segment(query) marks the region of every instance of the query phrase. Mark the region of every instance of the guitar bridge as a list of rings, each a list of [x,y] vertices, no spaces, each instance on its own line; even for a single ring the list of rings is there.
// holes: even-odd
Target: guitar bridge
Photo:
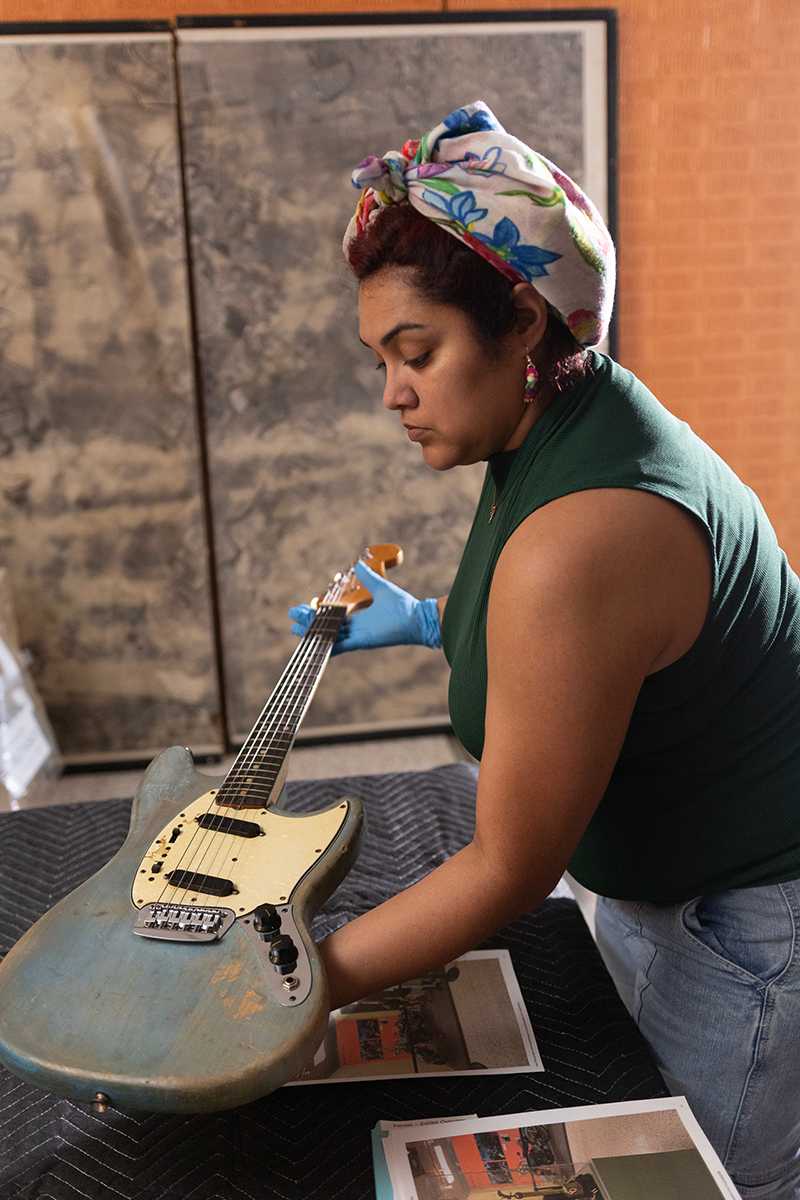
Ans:
[[[133,932],[140,936],[176,941],[195,942],[210,942],[220,940],[235,921],[236,915],[232,909],[211,907],[189,907],[172,904],[150,903],[138,911],[133,927]]]

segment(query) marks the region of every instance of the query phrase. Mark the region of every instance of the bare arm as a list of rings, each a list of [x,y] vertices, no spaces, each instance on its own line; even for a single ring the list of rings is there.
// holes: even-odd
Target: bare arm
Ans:
[[[440,625],[441,626],[443,625],[445,609],[448,597],[446,596],[438,598],[437,603]]]
[[[642,590],[659,586],[647,562],[638,563],[621,522],[609,519],[594,502],[554,503],[522,524],[506,545],[495,572],[488,613],[488,681],[485,748],[479,777],[475,833],[471,843],[412,887],[360,917],[326,939],[321,947],[336,1007],[439,966],[474,947],[502,925],[541,903],[555,885],[606,787],[616,762],[642,680],[664,644],[662,621]]]

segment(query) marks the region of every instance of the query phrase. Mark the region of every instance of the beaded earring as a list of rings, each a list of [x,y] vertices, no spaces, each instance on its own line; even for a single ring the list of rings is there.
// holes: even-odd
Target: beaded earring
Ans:
[[[535,394],[539,379],[539,372],[530,354],[526,348],[525,379],[525,384],[523,398],[525,404],[530,404],[535,398]]]

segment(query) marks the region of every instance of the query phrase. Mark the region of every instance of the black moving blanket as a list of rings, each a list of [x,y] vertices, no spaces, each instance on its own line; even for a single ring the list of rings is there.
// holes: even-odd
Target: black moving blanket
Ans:
[[[641,1036],[622,1005],[573,899],[548,899],[540,909],[508,926],[485,946],[509,949],[545,1066],[544,1073],[325,1084],[286,1088],[241,1109],[213,1115],[184,1116],[96,1114],[69,1101],[47,1095],[0,1068],[0,1200],[74,1200],[113,1197],[131,1200],[361,1200],[374,1196],[369,1132],[376,1121],[477,1113],[481,1115],[662,1096],[666,1090]],[[469,841],[473,827],[475,779],[468,765],[455,764],[427,771],[288,783],[285,806],[302,812],[323,808],[348,795],[361,797],[365,808],[365,835],[357,863],[313,925],[317,939],[410,884]],[[4,954],[34,921],[111,857],[128,832],[129,800],[54,807],[0,815],[0,954]]]

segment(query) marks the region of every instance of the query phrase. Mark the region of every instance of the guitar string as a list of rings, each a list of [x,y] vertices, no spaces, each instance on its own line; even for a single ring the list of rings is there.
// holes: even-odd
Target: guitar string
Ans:
[[[302,672],[314,656],[322,642],[320,629],[315,622],[293,654],[248,737],[252,737],[269,708],[282,700],[281,692],[286,690]],[[196,872],[201,863],[209,845],[213,844],[213,831],[205,830],[198,824],[173,870],[184,869],[188,870],[193,866]],[[180,906],[179,892],[183,892],[185,904],[187,890],[166,880],[157,902],[167,905]],[[209,814],[217,799],[212,799],[206,811]],[[171,889],[174,893],[173,898],[167,900],[166,896]],[[200,846],[193,845],[200,834]],[[326,613],[320,623],[320,627],[324,627]],[[230,771],[223,781],[223,785],[230,777]],[[194,863],[190,863],[190,856],[195,859]],[[200,862],[197,861],[198,850],[200,854]]]
[[[240,755],[232,766],[225,779],[224,784],[241,782],[242,772],[246,772],[248,776],[253,772],[253,764],[256,758],[260,758],[262,763],[255,767],[256,772],[268,756],[265,752],[264,739],[258,744],[254,736],[267,709],[273,709],[276,722],[275,737],[266,750],[271,749],[273,743],[280,740],[280,719],[286,720],[287,714],[281,714],[273,702],[273,697],[277,700],[278,687],[277,686],[245,743],[245,749],[253,738],[250,758]],[[333,618],[330,612],[320,612],[311,628],[321,636],[312,648],[311,654],[305,657],[294,677],[291,681],[293,685],[309,664],[309,659],[321,649],[325,650],[325,640],[337,630],[342,620]],[[341,596],[343,585],[348,576],[342,576],[341,580],[327,592],[322,604],[328,606],[335,605]],[[277,758],[280,764],[288,749],[281,755],[280,750]],[[256,793],[264,784],[257,782],[255,786]],[[290,719],[296,716],[292,713]]]
[[[291,679],[287,679],[280,702],[288,701],[285,710],[281,711],[276,688],[267,703],[245,744],[253,737],[266,708],[273,710],[269,715],[275,719],[272,729],[267,722],[260,732],[260,742],[255,740],[249,756],[249,777],[251,781],[246,790],[257,798],[262,788],[269,789],[259,807],[266,810],[269,806],[276,782],[289,751],[291,742],[283,748],[279,744],[293,724],[298,726],[304,709],[310,701],[310,694],[321,676],[333,643],[334,626],[341,624],[341,618],[335,622],[330,611],[321,614],[317,636]],[[258,774],[269,759],[269,752],[278,744],[275,778],[271,784],[259,782]],[[226,848],[224,838],[218,838],[211,865],[203,868],[204,873],[214,874],[218,858],[224,861]],[[347,576],[342,576],[335,588],[329,589],[322,604],[333,605],[340,598]],[[238,758],[223,781],[223,787],[241,780],[231,780],[235,772],[241,774],[247,756],[240,765]],[[212,803],[220,803],[221,787]],[[213,830],[211,848],[214,849]]]
[[[315,621],[293,654],[255,723],[245,745],[256,732],[267,711],[282,700],[282,693],[292,686],[295,680],[313,658],[321,642],[320,626],[324,626],[326,613],[320,622]],[[174,869],[194,869],[197,873],[209,845],[213,844],[213,832],[203,828],[198,824]],[[180,904],[178,893],[183,892],[185,904],[187,890],[166,881],[157,902],[174,906]],[[210,813],[216,799],[212,798],[205,813]],[[174,893],[173,899],[167,900],[166,895],[171,888]],[[330,587],[325,597],[325,602],[330,602]],[[228,772],[221,787],[227,782],[231,772]],[[199,847],[193,844],[201,834]],[[200,862],[195,858],[200,851]],[[217,797],[221,789],[216,789]]]
[[[263,757],[264,745],[270,733],[279,732],[279,726],[271,730],[269,722],[272,718],[278,722],[285,719],[281,707],[297,680],[301,678],[320,650],[328,642],[327,648],[332,650],[332,641],[327,642],[331,632],[326,626],[330,624],[329,613],[321,612],[316,619],[291,657],[246,740],[245,747],[253,736],[261,734],[260,741],[254,742],[251,754],[241,761],[237,758],[217,791],[216,796],[235,774],[240,773],[250,757],[250,764],[259,752]],[[200,873],[198,869],[209,848],[216,841],[224,853],[224,839],[213,839],[213,830],[204,829],[198,824],[173,870],[190,869],[189,856],[195,859],[193,873]],[[166,881],[156,902],[175,907],[180,906],[178,892],[184,892],[184,904],[187,890]],[[334,604],[341,593],[342,583],[347,579],[347,575],[326,591],[321,605]],[[199,846],[194,846],[197,836],[203,834]],[[267,723],[259,732],[259,725],[267,716]],[[209,804],[207,814],[217,801],[216,797]],[[165,899],[169,891],[175,893],[171,899]],[[297,699],[303,704],[305,697],[301,694]],[[320,669],[326,664],[321,661]],[[200,863],[196,858],[199,851]],[[268,797],[263,804],[268,805]]]
[[[266,795],[258,807],[267,808],[291,746],[291,737],[287,738],[287,733],[294,727],[295,732],[323,671],[342,617],[337,618],[329,606],[328,611],[322,612],[314,624],[317,636],[302,660],[298,657],[297,668],[292,679],[287,676],[284,688],[285,695],[278,700],[278,688],[274,689],[275,704],[271,696],[245,743],[245,749],[252,739],[251,754],[238,757],[224,780],[225,787],[241,782],[242,770],[246,771],[246,790],[258,799],[260,789],[266,789]],[[333,606],[340,598],[345,584],[350,577],[348,573],[339,577],[326,594],[322,605]],[[265,765],[270,771],[270,752],[276,745],[273,782],[261,782],[258,772],[263,772]],[[225,839],[217,839],[217,848],[209,873],[213,874],[217,858],[225,858]],[[259,725],[268,709],[274,720],[274,728],[270,729],[268,720],[260,731]],[[288,696],[288,703],[282,713],[280,705]],[[220,803],[221,787],[213,803]],[[288,741],[284,747],[279,744],[284,740]],[[259,742],[256,735],[257,729],[260,736]]]

